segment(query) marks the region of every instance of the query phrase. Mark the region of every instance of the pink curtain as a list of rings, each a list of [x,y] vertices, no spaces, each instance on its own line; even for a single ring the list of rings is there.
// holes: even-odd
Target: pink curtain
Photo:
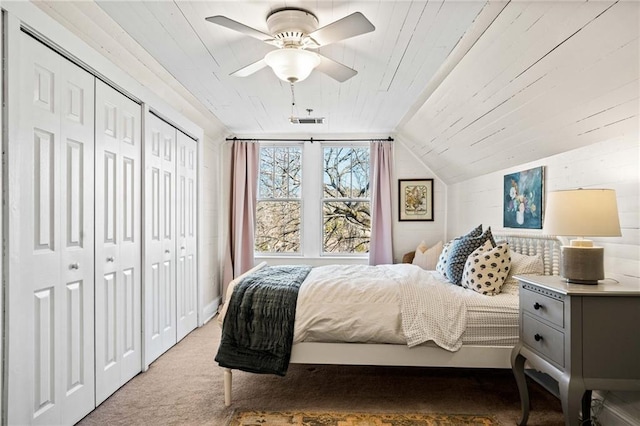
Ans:
[[[231,181],[228,244],[225,256],[222,296],[224,301],[227,287],[231,280],[252,268],[254,263],[254,223],[256,206],[257,181],[259,169],[259,144],[251,142],[234,141],[232,148],[231,169]]]
[[[371,234],[369,260],[369,265],[386,264],[393,263],[392,230],[392,192],[391,188],[392,168],[392,143],[385,141],[373,141],[370,146],[371,158],[371,171],[372,211]]]

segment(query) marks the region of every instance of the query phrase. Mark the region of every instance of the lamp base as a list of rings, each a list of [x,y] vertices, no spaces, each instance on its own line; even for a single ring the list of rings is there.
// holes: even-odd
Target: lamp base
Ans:
[[[566,279],[568,283],[592,285],[598,284],[598,280],[604,279],[604,247],[599,247],[561,246],[561,266],[560,275]]]

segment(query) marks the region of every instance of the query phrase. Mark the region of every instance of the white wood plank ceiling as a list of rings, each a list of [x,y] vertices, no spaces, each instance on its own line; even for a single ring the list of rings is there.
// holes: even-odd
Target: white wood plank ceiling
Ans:
[[[639,139],[639,51],[640,2],[631,0],[465,1],[452,0],[440,1],[199,1],[180,0],[174,1],[97,1],[98,6],[234,134],[243,136],[357,134],[394,135],[446,183],[455,183],[490,172],[526,163],[595,142],[625,138]],[[315,13],[321,27],[359,10],[375,25],[376,31],[320,48],[320,53],[357,70],[359,75],[341,84],[318,72],[296,85],[294,115],[305,116],[309,107],[313,116],[327,117],[326,125],[291,125],[288,120],[292,112],[290,87],[266,68],[246,78],[232,77],[228,74],[263,57],[273,47],[247,36],[205,21],[207,16],[222,15],[267,33],[266,18],[270,12],[285,7],[299,7]],[[48,9],[68,17],[69,2],[47,2]],[[87,10],[86,3],[77,2],[77,10]]]
[[[568,1],[511,1],[473,47],[403,127],[401,131],[413,151],[445,182],[460,182],[473,177],[532,161],[593,143],[624,138],[639,141],[639,51],[640,3],[633,1],[600,1],[590,2]]]
[[[320,133],[382,133],[391,132],[484,6],[484,2],[334,1],[186,1],[169,2],[135,1],[124,2],[98,1],[99,5],[226,125],[234,134],[255,135],[309,132]],[[292,113],[290,84],[280,81],[268,67],[245,78],[228,76],[231,72],[260,59],[274,47],[242,34],[205,21],[207,16],[222,15],[267,33],[266,19],[271,11],[284,7],[296,7],[308,10],[317,16],[320,28],[356,11],[362,12],[376,27],[376,31],[323,47],[319,50],[321,54],[357,70],[359,74],[346,82],[340,83],[316,71],[306,80],[295,85],[295,99],[294,116],[308,116],[307,108],[312,109],[312,116],[327,117],[326,125],[292,125],[288,120]]]

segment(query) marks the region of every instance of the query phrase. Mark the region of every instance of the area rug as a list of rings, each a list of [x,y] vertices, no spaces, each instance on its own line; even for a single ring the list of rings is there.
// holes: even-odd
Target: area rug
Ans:
[[[353,413],[331,412],[279,412],[257,411],[236,411],[228,424],[230,426],[348,426],[429,426],[452,425],[492,426],[500,424],[493,417],[481,415],[439,414],[397,413]]]

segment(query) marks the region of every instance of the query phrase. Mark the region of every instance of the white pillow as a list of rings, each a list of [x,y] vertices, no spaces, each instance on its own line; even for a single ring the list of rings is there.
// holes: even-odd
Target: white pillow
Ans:
[[[532,256],[524,255],[514,251],[511,256],[512,258],[512,266],[510,275],[529,274],[544,275],[544,266],[542,257],[540,254]]]
[[[544,265],[542,256],[540,254],[531,256],[529,255],[524,255],[514,251],[512,251],[511,256],[512,260],[511,269],[509,275],[507,276],[506,283],[509,287],[519,288],[519,282],[513,277],[516,275],[532,274],[533,275],[544,275]]]
[[[227,287],[224,303],[219,311],[218,319],[218,323],[222,326],[223,322],[228,306],[230,300],[235,286],[247,276],[260,269],[267,265],[267,261],[264,261],[232,280]]]
[[[426,270],[435,270],[440,255],[443,249],[443,243],[444,242],[440,241],[430,248],[427,247],[423,240],[419,246],[416,249],[414,258],[412,263]]]
[[[500,244],[493,248],[488,240],[484,245],[475,250],[468,258],[465,264],[461,284],[464,287],[485,295],[495,295],[499,294],[509,272],[511,264],[511,251],[508,244]]]

